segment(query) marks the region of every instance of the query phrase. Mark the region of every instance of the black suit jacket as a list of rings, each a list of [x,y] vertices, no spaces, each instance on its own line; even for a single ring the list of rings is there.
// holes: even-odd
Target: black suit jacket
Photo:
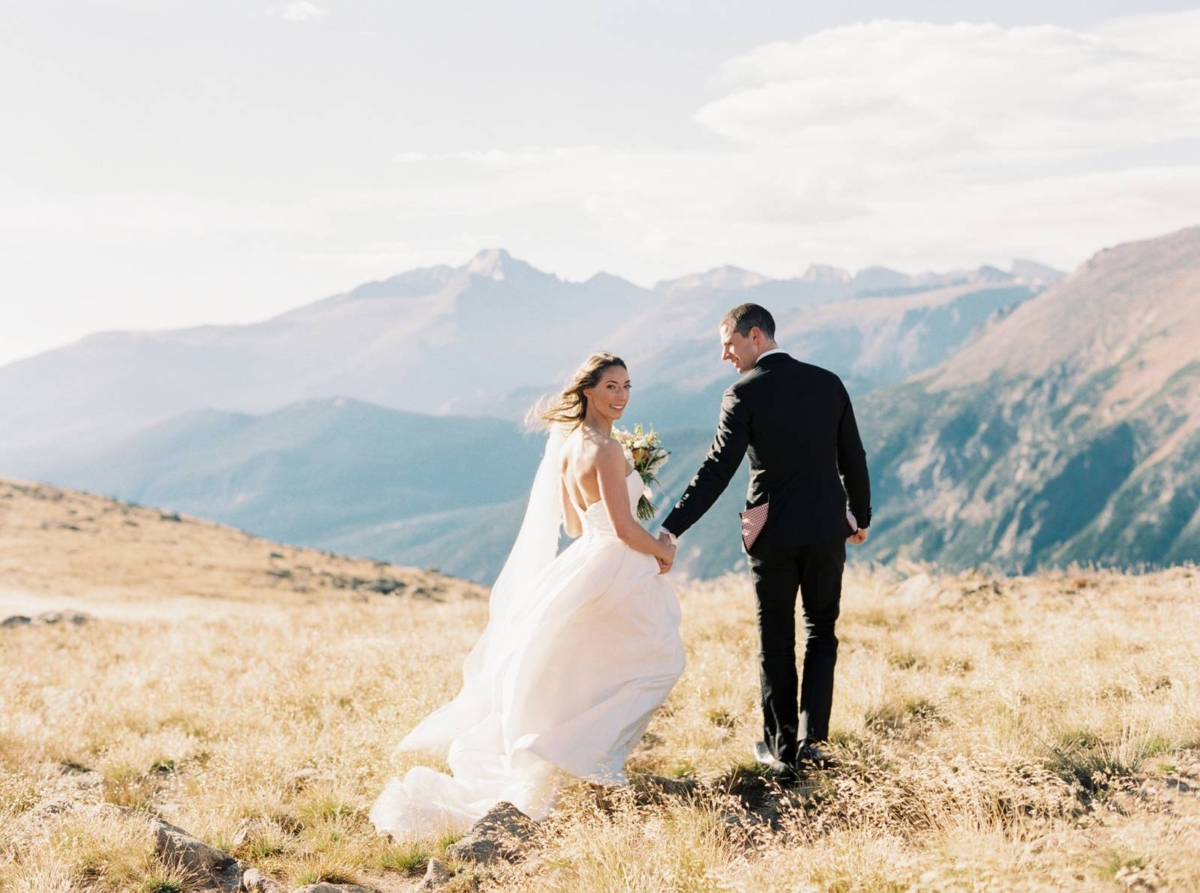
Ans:
[[[679,537],[709,509],[727,485],[748,452],[751,472],[747,508],[769,502],[768,519],[754,550],[762,544],[810,544],[842,539],[851,532],[845,516],[847,501],[861,528],[871,524],[870,487],[866,459],[848,394],[838,375],[782,353],[764,357],[724,393],[718,429],[705,461],[662,527]]]

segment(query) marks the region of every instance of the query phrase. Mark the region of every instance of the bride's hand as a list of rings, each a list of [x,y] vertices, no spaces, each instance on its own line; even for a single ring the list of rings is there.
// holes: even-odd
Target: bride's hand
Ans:
[[[666,556],[655,556],[660,568],[660,575],[665,574],[670,571],[673,566],[677,547],[665,542],[666,550]]]

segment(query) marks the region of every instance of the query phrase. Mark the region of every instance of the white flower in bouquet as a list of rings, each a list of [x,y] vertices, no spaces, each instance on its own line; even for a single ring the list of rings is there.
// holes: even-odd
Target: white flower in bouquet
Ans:
[[[640,520],[647,521],[652,519],[658,511],[651,501],[652,492],[651,485],[658,485],[657,473],[666,463],[669,453],[662,445],[657,433],[653,428],[647,433],[639,422],[632,432],[625,429],[615,428],[611,436],[621,444],[627,457],[643,480],[644,488],[637,506],[637,516]]]

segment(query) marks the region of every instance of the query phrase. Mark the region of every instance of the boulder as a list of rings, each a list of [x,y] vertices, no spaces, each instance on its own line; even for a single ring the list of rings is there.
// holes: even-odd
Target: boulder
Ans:
[[[96,618],[84,613],[73,611],[46,611],[31,617],[23,615],[12,615],[0,622],[0,628],[9,628],[18,626],[68,624],[81,625],[92,621]]]
[[[451,879],[451,874],[441,860],[431,858],[428,863],[426,873],[421,883],[415,890],[420,891],[430,891],[437,890],[446,885]]]
[[[286,888],[280,883],[257,869],[251,868],[243,874],[240,883],[239,890],[243,893],[286,893]]]
[[[48,611],[36,615],[33,619],[33,623],[45,624],[50,625],[60,623],[70,623],[76,625],[81,625],[94,619],[89,615],[81,612],[69,611]]]
[[[510,861],[518,861],[535,841],[538,831],[538,824],[510,803],[501,801],[471,827],[466,836],[448,848],[447,854],[452,858],[467,862],[488,863],[503,859]]]
[[[102,802],[90,802],[68,795],[56,796],[43,800],[28,810],[18,815],[4,828],[7,838],[20,845],[25,845],[35,840],[44,840],[56,833],[62,822],[73,816],[83,815],[91,819],[108,819],[132,815],[132,809]]]
[[[238,886],[242,870],[234,857],[201,841],[183,830],[160,819],[151,819],[150,826],[156,837],[156,855],[179,865],[185,872],[198,875],[207,875],[213,883],[222,889],[231,890]]]

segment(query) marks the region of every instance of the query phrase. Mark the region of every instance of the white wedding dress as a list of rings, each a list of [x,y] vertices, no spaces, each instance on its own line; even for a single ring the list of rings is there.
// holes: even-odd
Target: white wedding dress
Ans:
[[[465,829],[501,800],[510,802],[538,821],[552,810],[557,793],[574,778],[623,784],[625,761],[684,669],[679,602],[653,557],[634,551],[617,538],[602,501],[580,510],[584,534],[556,557],[561,512],[559,498],[559,453],[565,434],[553,431],[535,481],[521,533],[491,594],[489,624],[463,665],[464,688],[454,700],[426,718],[400,743],[398,750],[436,750],[444,753],[453,776],[422,767],[412,768],[403,779],[392,778],[373,806],[369,817],[379,831],[398,838]],[[632,506],[644,490],[638,473],[626,477]]]

